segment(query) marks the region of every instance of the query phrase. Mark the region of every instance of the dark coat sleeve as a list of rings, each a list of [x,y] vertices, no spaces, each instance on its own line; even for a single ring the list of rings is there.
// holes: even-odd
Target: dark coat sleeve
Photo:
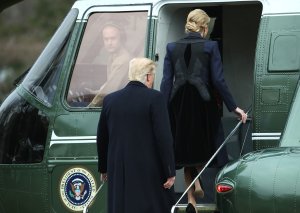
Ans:
[[[210,43],[212,48],[211,53],[211,73],[212,83],[213,85],[217,90],[221,96],[226,106],[229,111],[233,111],[237,106],[226,84],[223,74],[223,67],[219,50],[217,43],[218,42],[212,41]]]
[[[106,114],[106,106],[105,102],[104,102],[98,125],[97,132],[97,141],[98,161],[98,171],[101,173],[106,173],[107,171],[107,158],[108,148],[109,136],[107,123]]]
[[[175,176],[175,164],[174,157],[173,142],[172,135],[170,127],[169,119],[166,102],[161,94],[159,94],[155,96],[154,100],[151,105],[151,113],[153,130],[155,139],[156,145],[158,148],[159,153],[161,160],[163,164],[163,168],[165,177],[171,177]]]
[[[163,73],[163,77],[161,83],[160,90],[164,96],[168,103],[170,96],[170,95],[173,85],[174,72],[173,67],[171,61],[171,49],[170,51],[171,44],[168,44],[166,48],[166,54],[164,60]]]

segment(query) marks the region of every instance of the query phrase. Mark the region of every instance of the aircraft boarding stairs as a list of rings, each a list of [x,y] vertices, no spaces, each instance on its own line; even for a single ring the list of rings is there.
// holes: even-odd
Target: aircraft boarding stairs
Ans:
[[[201,177],[202,183],[202,187],[204,191],[204,197],[202,198],[196,198],[197,202],[197,207],[198,213],[202,212],[213,213],[218,212],[216,207],[215,200],[214,183],[217,172],[218,173],[219,169],[215,168],[206,168],[204,172],[202,173]],[[178,171],[177,170],[177,174],[175,185],[174,187],[176,195],[176,202],[182,197],[180,201],[177,205],[176,209],[174,209],[174,213],[184,213],[188,203],[187,198],[187,194],[183,195],[186,189],[185,187],[183,173],[183,169]],[[181,183],[180,185],[176,183]]]
[[[176,195],[176,204],[172,207],[171,213],[185,213],[185,210],[188,204],[186,194],[189,188],[191,188],[199,176],[201,176],[202,183],[202,187],[205,193],[204,198],[197,198],[197,209],[198,213],[202,212],[211,213],[215,213],[219,212],[216,205],[215,200],[215,178],[220,169],[208,167],[209,164],[211,163],[222,148],[227,148],[228,155],[230,160],[236,159],[246,152],[252,151],[251,143],[245,143],[247,139],[247,141],[251,140],[251,135],[249,130],[251,125],[251,118],[247,118],[247,125],[241,126],[242,122],[240,120],[236,125],[236,121],[232,122],[232,120],[230,121],[222,120],[227,124],[223,126],[228,128],[224,129],[225,135],[228,135],[217,151],[214,154],[191,184],[188,188],[185,188],[184,183],[183,169],[177,171],[176,175],[176,179],[174,187]],[[95,196],[90,201],[88,205],[84,208],[83,213],[87,213],[89,206],[95,198],[101,189],[103,185],[103,183],[98,189]],[[228,147],[223,147],[226,145]]]
[[[200,213],[204,212],[207,213],[215,213],[220,211],[217,211],[217,209],[216,204],[197,204],[197,212]],[[179,213],[183,213],[187,212],[185,211],[187,204],[181,204],[183,205],[179,205],[178,209],[173,212]]]

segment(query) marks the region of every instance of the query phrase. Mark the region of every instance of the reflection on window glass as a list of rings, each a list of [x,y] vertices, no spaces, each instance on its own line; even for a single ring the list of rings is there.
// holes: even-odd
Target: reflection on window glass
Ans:
[[[66,47],[67,45],[65,44],[61,51],[55,59],[43,77],[39,83],[40,84],[36,86],[33,91],[37,96],[37,97],[49,106],[52,105],[52,104],[57,86],[60,74],[62,70],[63,63],[66,55]]]
[[[147,11],[141,12],[107,13],[95,13],[91,15],[88,21],[75,65],[68,93],[67,100],[70,106],[77,107],[101,107],[104,96],[108,94],[124,87],[128,81],[128,65],[130,60],[134,57],[140,57],[144,56],[144,51],[147,26]]]
[[[23,87],[37,97],[41,101],[48,106],[52,105],[53,100],[56,90],[60,74],[62,70],[61,68],[66,54],[66,45],[67,43],[75,23],[78,14],[78,10],[74,8],[68,14],[58,29],[45,48],[40,56],[34,64],[30,71],[22,83]]]

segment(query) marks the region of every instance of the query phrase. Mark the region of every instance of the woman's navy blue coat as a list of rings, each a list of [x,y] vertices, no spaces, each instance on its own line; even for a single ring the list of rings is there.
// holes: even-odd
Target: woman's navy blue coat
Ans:
[[[107,173],[108,177],[108,213],[168,213],[174,203],[173,196],[174,189],[164,189],[163,185],[167,180],[167,178],[175,176],[175,170],[172,138],[169,121],[166,103],[163,96],[160,92],[148,88],[142,83],[132,81],[123,89],[106,96],[103,103],[103,107],[98,127],[97,140],[99,163],[99,173]]]
[[[173,87],[176,81],[174,83],[174,62],[174,56],[180,54],[185,54],[186,49],[176,49],[177,42],[167,43],[166,54],[164,62],[163,77],[160,89],[170,106],[171,124],[173,132],[175,144],[175,156],[177,166],[181,166],[204,165],[213,154],[216,149],[220,146],[224,139],[223,126],[222,128],[220,108],[222,110],[222,103],[219,98],[215,98],[215,104],[211,105],[199,104],[200,95],[193,93],[194,90],[187,90],[185,86],[181,86],[182,90],[178,93],[180,98],[170,100]],[[229,111],[233,111],[237,106],[226,84],[223,74],[223,68],[217,41],[203,39],[200,34],[193,32],[178,42],[191,44],[198,42],[203,43],[203,53],[207,56],[207,67],[204,67],[210,72],[204,72],[201,81],[215,92],[223,100]],[[223,149],[217,157],[217,162],[218,166],[222,166],[228,161],[226,151]],[[214,110],[218,105],[219,109]]]
[[[202,79],[206,84],[211,84],[218,92],[221,96],[226,106],[230,112],[234,110],[237,106],[226,84],[223,73],[223,69],[222,62],[217,41],[205,40],[203,38],[204,42],[204,52],[210,56],[210,76],[206,76],[206,78]],[[169,100],[171,91],[173,86],[174,70],[171,61],[171,55],[175,48],[176,43],[168,43],[167,48],[167,52],[164,61],[163,78],[161,84],[160,90],[164,95],[167,100]],[[199,33],[189,33],[189,35],[183,39],[186,40],[197,40],[202,39]]]

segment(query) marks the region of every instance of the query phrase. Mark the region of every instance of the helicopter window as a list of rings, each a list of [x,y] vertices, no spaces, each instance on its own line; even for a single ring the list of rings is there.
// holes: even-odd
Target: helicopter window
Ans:
[[[19,164],[38,163],[42,161],[43,159],[49,121],[48,117],[41,111],[31,105],[23,99],[16,93],[11,94],[10,102],[3,106],[3,112],[0,117],[0,127],[2,131],[0,133],[0,164]]]
[[[68,45],[64,45],[64,47],[62,50],[55,59],[51,65],[43,78],[40,83],[33,88],[32,91],[37,97],[39,99],[45,103],[46,105],[51,106],[53,101],[58,81],[62,68],[65,56],[66,50],[68,48],[64,48]]]
[[[52,38],[44,50],[41,55],[37,60],[32,67],[30,71],[26,76],[22,84],[26,90],[27,90],[37,97],[38,99],[48,106],[51,106],[54,96],[60,74],[61,68],[65,57],[66,49],[66,45],[70,37],[70,33],[74,26],[78,13],[78,9],[72,9],[69,13]]]
[[[94,13],[89,17],[78,54],[74,68],[73,73],[68,92],[67,99],[68,104],[72,107],[101,107],[103,98],[107,94],[122,88],[128,83],[128,65],[130,60],[134,57],[141,57],[145,55],[145,44],[147,29],[147,21],[148,11],[140,11],[138,12],[102,13]]]

